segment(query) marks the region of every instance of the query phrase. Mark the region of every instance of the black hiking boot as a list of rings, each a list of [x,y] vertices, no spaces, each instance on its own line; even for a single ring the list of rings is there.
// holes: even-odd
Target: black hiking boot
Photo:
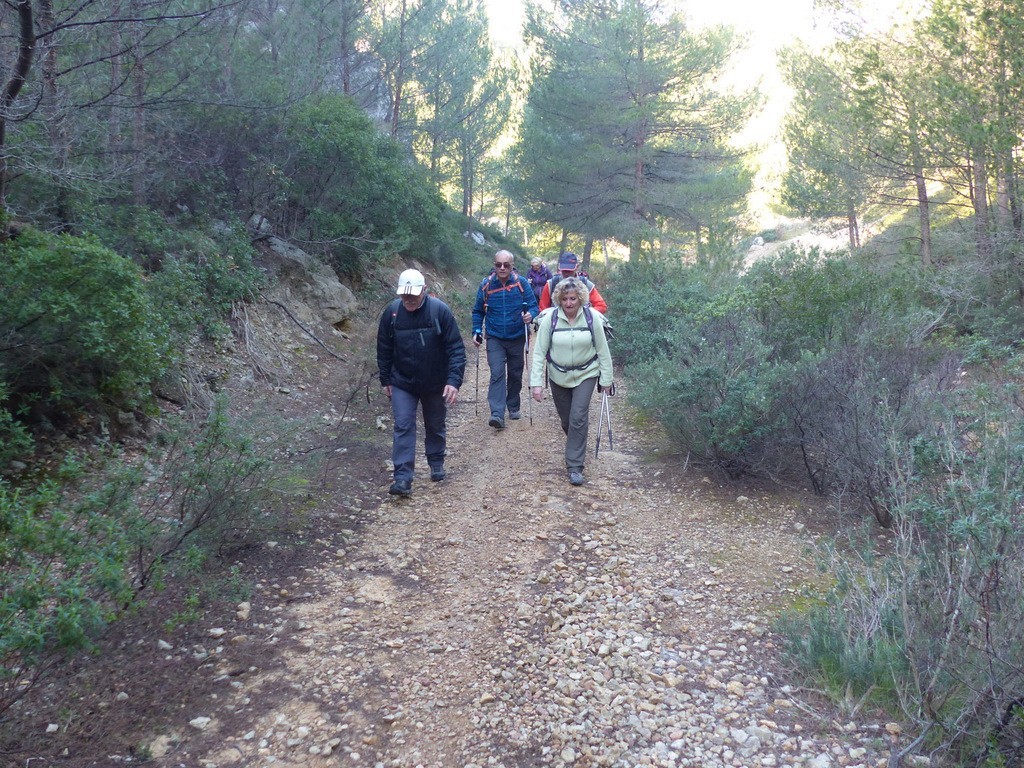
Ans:
[[[392,484],[389,489],[388,493],[392,495],[401,496],[410,496],[412,492],[412,485],[411,481],[396,480]]]

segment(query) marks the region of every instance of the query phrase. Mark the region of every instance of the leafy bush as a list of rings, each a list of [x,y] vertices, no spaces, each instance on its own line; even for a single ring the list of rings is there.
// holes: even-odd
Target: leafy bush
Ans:
[[[735,477],[749,471],[766,460],[765,441],[775,430],[777,417],[776,400],[781,389],[779,378],[783,371],[768,362],[771,349],[760,340],[756,327],[739,317],[726,316],[697,325],[678,334],[668,352],[649,361],[636,364],[631,370],[634,377],[633,394],[642,410],[655,414],[670,436],[698,462],[709,463]]]
[[[953,295],[960,298],[959,307],[966,332],[987,338],[997,345],[1018,345],[1024,335],[1024,247],[1015,239],[1010,242],[1003,242],[991,264],[957,263],[949,268],[948,280],[956,291]]]
[[[19,422],[10,411],[6,410],[3,406],[7,399],[4,381],[0,371],[0,468],[8,467],[12,461],[26,457],[32,450],[34,442],[29,432],[24,425]]]
[[[146,588],[159,588],[176,567],[194,573],[193,563],[254,543],[291,525],[286,497],[304,491],[306,469],[286,455],[289,430],[269,420],[245,422],[231,417],[222,398],[198,430],[181,421],[171,423],[149,455],[133,465],[114,459],[88,465],[70,456],[61,471],[32,490],[20,491],[0,481],[0,715],[61,657],[89,647],[100,631],[112,621]]]
[[[817,251],[788,251],[758,264],[742,277],[731,279],[700,269],[656,263],[629,265],[619,270],[612,288],[618,307],[616,357],[638,381],[633,390],[640,407],[665,426],[668,433],[690,458],[736,475],[748,472],[794,477],[805,473],[817,491],[868,509],[881,521],[890,521],[885,501],[895,479],[893,460],[927,424],[929,399],[950,389],[952,362],[925,342],[936,317],[919,304],[920,280],[912,270],[894,270],[880,276],[871,265],[847,258],[830,258]]]
[[[1019,711],[1024,697],[1024,615],[1019,606],[1024,584],[1024,418],[1015,392],[981,387],[948,410],[929,437],[918,441],[900,458],[900,482],[893,485],[890,503],[894,519],[895,544],[881,556],[835,557],[830,564],[840,580],[819,608],[792,620],[789,631],[794,659],[816,679],[847,682],[865,691],[873,687],[891,692],[890,703],[927,735],[933,750],[950,754],[961,764],[1019,765],[1024,753]]]
[[[74,501],[64,491],[72,480],[81,476],[83,467],[71,460],[59,476],[43,482],[32,490],[22,492],[0,481],[0,675],[0,715],[46,670],[48,660],[87,648],[102,627],[131,596],[129,568],[132,553],[130,543],[138,519],[124,495],[111,486]]]
[[[179,335],[190,335],[198,326],[213,338],[222,332],[233,302],[249,298],[262,284],[263,276],[253,265],[254,249],[243,227],[220,222],[208,223],[197,217],[185,217],[173,222],[152,209],[127,206],[96,206],[87,221],[91,231],[117,252],[129,255],[153,275],[147,282],[147,290],[160,317]]]
[[[723,470],[735,477],[763,464],[768,458],[767,443],[776,428],[778,395],[782,368],[772,360],[772,350],[749,308],[749,297],[738,283],[713,277],[703,268],[687,268],[657,262],[625,266],[617,274],[610,291],[625,311],[616,313],[616,360],[626,363],[634,383],[632,395],[641,409],[656,418],[691,459]]]
[[[706,275],[700,270],[659,261],[623,264],[614,274],[607,291],[607,296],[613,296],[616,309],[613,319],[616,332],[614,351],[616,362],[627,366],[637,361],[668,355],[677,346],[677,339],[712,300],[712,291]]]
[[[779,356],[793,361],[806,352],[815,352],[848,344],[860,338],[863,329],[903,323],[903,318],[913,313],[918,279],[913,271],[892,269],[882,272],[870,264],[847,257],[832,257],[813,247],[807,251],[786,248],[774,257],[757,262],[743,278],[743,285],[749,292],[750,305]]]
[[[905,649],[903,613],[896,599],[899,573],[894,559],[879,563],[874,556],[869,542],[851,539],[841,546],[831,541],[821,544],[822,568],[835,580],[824,594],[802,602],[779,617],[778,628],[786,640],[784,649],[789,659],[805,672],[836,701],[854,711],[867,700],[896,710],[899,706],[898,692],[910,675]]]
[[[20,419],[25,412],[55,420],[79,408],[136,406],[148,395],[148,385],[167,365],[169,346],[166,332],[148,302],[139,268],[91,238],[48,235],[30,229],[14,240],[0,244],[0,282],[7,292],[0,307],[0,371],[11,405],[9,410]]]
[[[298,241],[308,250],[316,250],[342,275],[358,275],[397,252],[445,266],[458,248],[454,240],[462,230],[443,226],[444,203],[422,170],[396,141],[380,132],[366,113],[347,97],[329,96],[310,100],[287,112],[266,116],[267,121],[282,123],[246,126],[238,138],[248,146],[249,137],[257,134],[278,147],[253,144],[237,169],[236,186],[250,198],[245,203],[248,210],[257,210],[278,225],[278,231]],[[288,158],[284,165],[270,164],[266,157]]]
[[[302,467],[293,467],[286,454],[288,442],[296,429],[263,417],[246,422],[230,417],[225,397],[218,397],[205,423],[196,435],[182,423],[173,424],[160,435],[158,453],[153,459],[162,471],[140,490],[139,503],[147,519],[165,520],[165,528],[154,541],[149,567],[137,575],[142,587],[159,568],[162,561],[188,544],[216,554],[251,545],[284,523],[282,504],[284,497],[302,492],[306,484]]]
[[[809,353],[789,372],[778,404],[784,429],[778,438],[797,450],[802,465],[816,492],[831,494],[838,504],[849,500],[854,508],[867,508],[883,526],[892,522],[888,506],[890,494],[899,477],[899,462],[914,440],[928,433],[936,404],[949,395],[955,383],[956,356],[941,357],[922,347],[894,340],[884,344],[882,338],[864,331],[864,337],[845,346],[815,355]]]

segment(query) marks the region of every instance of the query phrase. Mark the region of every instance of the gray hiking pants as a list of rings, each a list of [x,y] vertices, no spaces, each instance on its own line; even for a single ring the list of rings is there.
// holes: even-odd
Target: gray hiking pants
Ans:
[[[551,381],[550,386],[553,401],[560,420],[563,431],[567,436],[565,451],[566,470],[583,472],[587,445],[590,403],[599,378],[595,376],[583,381],[574,388],[564,388]]]

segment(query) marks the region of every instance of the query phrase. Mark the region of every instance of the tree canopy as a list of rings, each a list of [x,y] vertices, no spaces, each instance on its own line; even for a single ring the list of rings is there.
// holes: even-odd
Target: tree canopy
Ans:
[[[509,188],[531,217],[583,235],[614,238],[629,245],[632,256],[639,256],[645,243],[679,239],[682,233],[714,230],[741,207],[750,181],[737,152],[729,147],[728,140],[750,114],[752,98],[723,93],[716,84],[738,42],[728,30],[720,28],[699,32],[689,30],[681,14],[664,12],[659,3],[646,0],[625,0],[601,3],[565,3],[549,13],[537,5],[530,6],[526,37],[533,47],[532,74],[520,136],[514,150],[514,173]]]

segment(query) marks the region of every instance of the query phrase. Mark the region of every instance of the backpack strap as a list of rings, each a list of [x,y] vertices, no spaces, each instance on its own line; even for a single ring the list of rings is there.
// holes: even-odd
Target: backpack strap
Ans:
[[[391,326],[390,326],[392,341],[394,336],[398,310],[401,305],[401,299],[394,299],[389,306],[391,317]]]
[[[481,282],[480,289],[483,293],[484,303],[484,315],[487,311],[489,298],[493,294],[512,290],[513,281],[511,279],[506,285],[491,289],[490,284],[491,280],[494,276],[493,272]],[[515,272],[513,272],[514,282],[515,286],[519,289],[521,294],[525,294],[523,284],[527,280]]]
[[[551,345],[549,342],[546,358],[547,362],[562,373],[579,370],[582,370],[590,366],[599,357],[596,351],[596,344],[594,340],[593,319],[592,314],[588,305],[582,305],[582,307],[588,330],[591,336],[591,341],[595,348],[595,352],[594,356],[581,365],[566,367],[560,365],[553,360],[550,353]],[[557,307],[552,309],[551,330],[552,335],[555,332],[557,323],[558,311]]]
[[[589,304],[583,304],[582,308],[588,329],[591,335],[592,343],[594,343],[593,317]],[[551,328],[551,332],[554,333],[557,323],[558,312],[556,307],[552,313]]]
[[[440,310],[439,301],[428,294],[425,300],[427,306],[430,322],[438,336],[442,336],[443,332],[440,325],[439,316]],[[391,334],[393,340],[395,328],[397,318],[398,310],[402,305],[401,299],[395,299],[390,303],[389,307],[391,314]]]

